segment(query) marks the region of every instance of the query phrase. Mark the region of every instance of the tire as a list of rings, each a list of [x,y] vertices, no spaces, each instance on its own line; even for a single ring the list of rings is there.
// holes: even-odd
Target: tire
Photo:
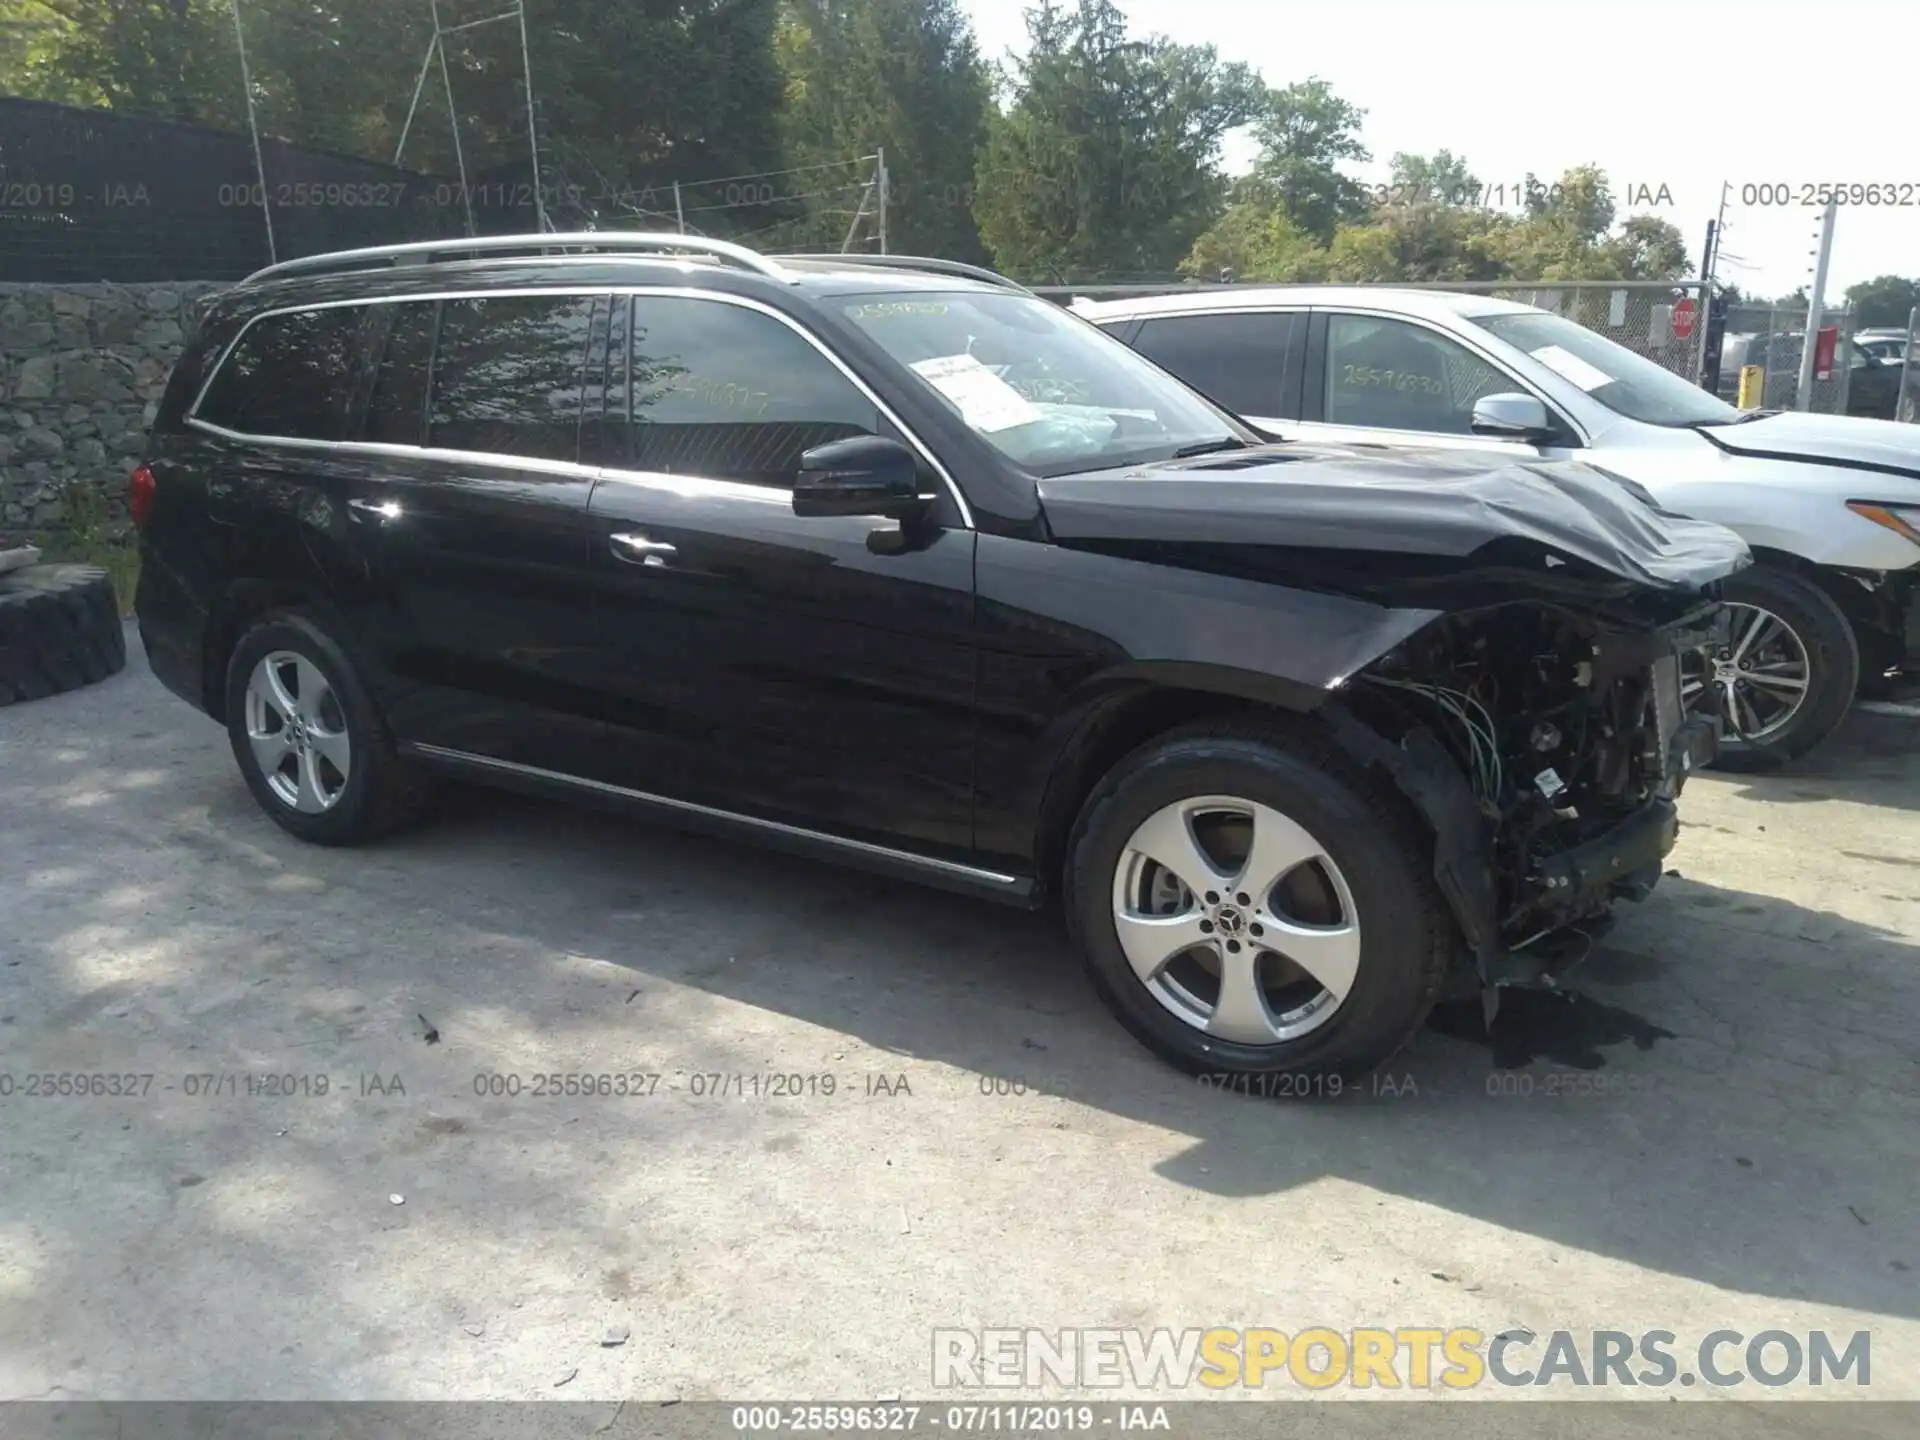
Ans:
[[[107,572],[96,567],[71,564],[37,564],[0,574],[0,706],[42,698],[98,682],[122,670],[126,662],[126,636],[118,600]]]
[[[1724,728],[1720,754],[1713,767],[1724,771],[1755,772],[1770,770],[1806,754],[1828,737],[1844,720],[1860,686],[1862,663],[1860,645],[1850,622],[1833,599],[1811,580],[1775,566],[1759,565],[1731,577],[1724,586],[1724,597],[1735,608],[1735,656],[1749,620],[1756,610],[1777,618],[1791,635],[1780,641],[1770,629],[1760,637],[1764,653],[1787,657],[1778,663],[1787,672],[1794,670],[1793,644],[1803,652],[1806,687],[1798,708],[1775,728],[1764,724],[1751,739],[1738,736],[1730,724]],[[1745,704],[1771,704],[1774,692],[1762,690]]]
[[[1069,927],[1096,991],[1125,1027],[1148,1048],[1182,1070],[1263,1093],[1324,1096],[1381,1066],[1416,1034],[1436,1000],[1459,938],[1431,876],[1430,845],[1395,795],[1308,725],[1214,724],[1178,730],[1133,753],[1104,778],[1085,804],[1070,841],[1064,888]],[[1142,883],[1143,836],[1212,833],[1211,845],[1231,837],[1239,823],[1224,812],[1201,813],[1200,825],[1166,829],[1166,816],[1199,801],[1203,812],[1220,799],[1253,806],[1253,843],[1262,845],[1264,814],[1284,822],[1264,834],[1288,838],[1319,855],[1243,908],[1234,890],[1221,887],[1218,908],[1189,885],[1167,907],[1188,917],[1213,915],[1214,932],[1146,979],[1129,959],[1121,925],[1153,956],[1182,937],[1141,939],[1139,901],[1170,890],[1164,867],[1149,862]],[[1328,947],[1352,977],[1343,997],[1290,965],[1268,959],[1250,963],[1259,1004],[1222,1010],[1220,976],[1215,974],[1211,1015],[1202,1015],[1208,965],[1222,968],[1235,924],[1248,937],[1239,954],[1255,953],[1272,943],[1284,915],[1336,928],[1324,932]],[[1231,845],[1214,850],[1216,879],[1235,868]],[[1320,912],[1306,916],[1297,905],[1299,884]]]
[[[347,847],[376,839],[418,818],[429,795],[423,779],[399,757],[392,735],[345,648],[315,618],[283,610],[261,617],[243,633],[229,659],[225,684],[225,714],[234,757],[257,803],[282,828],[304,841]],[[280,678],[282,700],[272,700],[268,669]],[[296,723],[288,725],[287,710],[294,710]]]

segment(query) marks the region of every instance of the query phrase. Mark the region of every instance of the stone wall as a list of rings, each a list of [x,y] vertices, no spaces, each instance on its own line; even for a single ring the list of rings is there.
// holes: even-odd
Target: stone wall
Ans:
[[[169,369],[208,298],[224,286],[203,281],[174,284],[86,285],[0,284],[0,535],[11,540],[62,532],[70,515],[104,512],[112,521],[123,517],[125,478],[137,462]],[[96,489],[102,505],[70,504],[71,486]]]

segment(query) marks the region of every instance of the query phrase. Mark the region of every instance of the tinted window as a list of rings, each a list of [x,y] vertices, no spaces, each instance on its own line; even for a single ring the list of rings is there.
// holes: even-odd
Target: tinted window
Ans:
[[[351,387],[358,330],[364,311],[356,306],[266,316],[248,326],[195,413],[208,422],[248,434],[324,440],[340,439]]]
[[[438,345],[433,358],[428,444],[434,447],[568,461],[575,460],[582,409],[582,372],[594,303],[592,296],[542,297],[504,296],[443,301]]]
[[[1337,314],[1329,318],[1327,345],[1326,414],[1327,423],[1470,435],[1473,404],[1485,395],[1516,392],[1517,383],[1458,344],[1420,326],[1398,320]]]
[[[436,303],[428,301],[389,305],[381,321],[388,328],[371,395],[365,427],[365,439],[378,442],[415,445],[422,444],[429,368],[432,349]]]
[[[1283,374],[1296,317],[1289,314],[1214,314],[1148,319],[1133,343],[1136,349],[1222,406],[1242,415],[1273,417],[1284,416]]]
[[[820,352],[783,322],[740,306],[686,298],[637,296],[631,313],[630,462],[635,468],[789,487],[803,452],[814,446],[851,435],[881,433],[877,407]]]

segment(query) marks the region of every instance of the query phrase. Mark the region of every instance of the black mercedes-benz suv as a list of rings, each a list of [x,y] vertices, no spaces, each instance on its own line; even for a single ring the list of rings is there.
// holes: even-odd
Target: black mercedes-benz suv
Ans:
[[[1616,897],[1644,895],[1676,837],[1675,796],[1716,745],[1713,719],[1684,719],[1678,652],[1713,639],[1718,582],[1748,561],[1732,532],[1663,512],[1641,491],[1588,466],[1268,442],[1090,324],[989,271],[902,257],[772,257],[694,237],[597,234],[469,240],[313,257],[266,269],[218,299],[172,375],[129,499],[142,536],[139,629],[156,676],[224,726],[258,804],[294,836],[330,845],[366,841],[421,813],[435,777],[464,777],[616,806],[1027,906],[1058,896],[1096,988],[1133,1034],[1177,1065],[1234,1077],[1353,1075],[1379,1064],[1413,1034],[1443,989],[1558,984]]]

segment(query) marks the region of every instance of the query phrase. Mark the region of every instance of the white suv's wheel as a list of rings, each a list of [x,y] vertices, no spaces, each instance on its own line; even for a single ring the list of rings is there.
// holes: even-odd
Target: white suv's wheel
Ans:
[[[1700,707],[1712,696],[1723,719],[1723,735],[1717,769],[1760,771],[1801,756],[1825,739],[1844,720],[1859,687],[1861,660],[1854,629],[1835,601],[1808,578],[1764,564],[1741,572],[1725,582],[1724,593],[1730,614],[1730,640],[1725,647],[1686,658],[1683,693],[1690,706]]]
[[[1088,799],[1071,844],[1066,886],[1070,923],[1098,992],[1128,1028],[1156,1052],[1184,1069],[1226,1077],[1355,1076],[1378,1067],[1416,1032],[1431,1006],[1457,941],[1451,920],[1434,886],[1423,840],[1395,798],[1309,728],[1229,725],[1179,731],[1135,753],[1114,770]]]

